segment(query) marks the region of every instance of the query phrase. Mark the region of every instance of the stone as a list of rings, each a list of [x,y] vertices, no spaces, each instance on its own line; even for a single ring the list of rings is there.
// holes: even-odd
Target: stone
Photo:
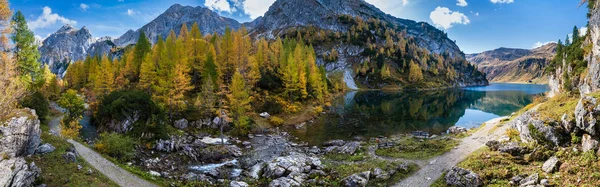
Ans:
[[[372,173],[372,177],[378,179],[386,180],[390,178],[390,177],[389,173],[380,168],[375,168]]]
[[[308,177],[309,177],[308,174],[300,172],[291,172],[288,176],[288,178],[292,179],[297,182],[301,184],[303,184]]]
[[[506,142],[510,141],[512,139],[508,136],[506,135],[501,136],[498,140],[498,141],[503,143]]]
[[[555,156],[553,156],[545,162],[544,163],[542,166],[542,170],[547,173],[551,173],[555,171],[559,165],[559,159]]]
[[[318,176],[320,177],[328,175],[323,171],[321,170],[312,170],[309,172],[309,176]]]
[[[521,185],[519,186],[524,186],[535,185],[537,184],[539,179],[539,175],[536,173],[535,173],[531,175],[526,178],[522,179],[519,184]]]
[[[505,153],[506,153],[510,154],[514,156],[518,156],[522,154],[523,154],[524,150],[523,149],[519,144],[520,143],[514,142],[510,142],[502,145],[498,148],[498,151]]]
[[[351,175],[347,177],[342,180],[342,185],[346,187],[365,187],[369,181],[371,173],[370,171],[360,173]]]
[[[326,153],[330,153],[334,152],[338,149],[340,148],[337,146],[330,146],[326,148],[325,148],[324,152]]]
[[[77,170],[81,170],[83,167],[81,165],[77,165]]]
[[[500,142],[495,140],[491,140],[491,141],[486,142],[486,144],[484,144],[490,148],[490,150],[495,151],[497,151],[498,150],[500,146]]]
[[[521,180],[522,180],[527,176],[525,175],[518,175],[513,177],[512,177],[510,181],[510,184],[513,186],[517,186],[519,185]]]
[[[150,175],[155,177],[159,177],[162,175],[160,173],[152,170],[150,170],[149,173]]]
[[[185,118],[175,121],[174,125],[173,126],[178,129],[182,130],[188,128],[189,122]]]
[[[55,149],[55,147],[48,143],[44,144],[38,147],[35,152],[37,154],[43,154],[53,152]]]
[[[550,186],[549,180],[547,179],[543,179],[540,181],[540,185],[545,186]]]
[[[89,167],[86,173],[88,175],[89,175],[93,174],[93,170],[90,168]]]
[[[269,113],[265,112],[259,114],[260,116],[261,117],[266,118],[270,118],[271,117]]]
[[[230,187],[247,187],[249,186],[246,182],[240,181],[231,181],[230,183]]]
[[[265,168],[265,170],[263,174],[264,177],[269,178],[278,178],[284,175],[286,171],[286,169],[282,167],[281,167],[275,163],[269,163]]]
[[[241,143],[243,144],[241,145],[245,146],[249,146],[253,143],[246,141],[245,141]]]
[[[551,142],[555,145],[563,145],[566,141],[565,137],[569,137],[568,134],[564,134],[564,130],[559,127],[555,127],[550,125],[546,125],[546,122],[542,119],[540,119],[539,114],[535,111],[527,111],[513,120],[507,124],[518,131],[519,131],[519,135],[522,142],[527,143],[535,141],[543,141],[541,140],[535,140],[530,131],[530,124],[537,131],[542,134],[545,141]]]
[[[599,141],[593,139],[590,135],[586,134],[584,134],[582,140],[582,148],[583,152],[591,151],[595,151],[598,150]]]
[[[7,156],[14,157],[25,156],[29,155],[34,154],[41,142],[40,135],[41,137],[40,122],[34,110],[28,109],[23,109],[18,111],[15,116],[20,116],[11,118],[5,123],[0,125],[0,152],[4,152]]]
[[[209,136],[202,138],[200,141],[203,143],[211,145],[220,145],[224,143],[224,144],[228,144],[228,139],[226,138],[220,139],[222,138],[216,138],[208,137]]]
[[[448,171],[447,175],[446,173],[445,180],[448,185],[460,187],[476,187],[481,185],[482,183],[480,178],[479,175],[469,170],[457,167],[452,167],[450,171]]]
[[[66,152],[66,153],[61,156],[66,160],[67,163],[73,162],[76,162],[77,160],[77,155],[75,153],[71,152]]]
[[[356,153],[356,152],[360,147],[360,143],[355,141],[353,142],[349,142],[343,145],[338,151],[339,153],[343,154],[347,154],[352,155]]]
[[[573,130],[575,125],[570,119],[569,121],[569,116],[567,114],[563,114],[563,116],[561,118],[561,122],[564,129],[568,132],[573,132]]]
[[[455,126],[451,127],[448,130],[449,133],[452,134],[457,134],[466,133],[467,131],[467,129],[463,127]]]
[[[301,184],[297,182],[292,179],[284,177],[283,177],[276,179],[269,183],[269,187],[297,187],[301,186]]]
[[[345,143],[345,141],[341,140],[330,140],[332,141],[328,141],[324,143],[323,142],[323,146],[343,146]]]
[[[4,159],[0,160],[0,186],[13,187],[27,187],[32,185],[41,172],[41,169],[36,166],[33,162],[28,165],[23,157],[12,157],[14,158]]]

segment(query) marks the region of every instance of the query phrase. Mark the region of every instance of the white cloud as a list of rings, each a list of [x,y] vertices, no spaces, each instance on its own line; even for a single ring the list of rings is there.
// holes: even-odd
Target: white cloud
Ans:
[[[489,0],[493,3],[496,4],[500,3],[500,4],[504,3],[507,4],[512,3],[515,1],[513,0]]]
[[[245,13],[251,17],[249,18],[255,19],[258,17],[262,16],[267,12],[269,8],[275,1],[276,0],[245,0],[243,3],[243,8]]]
[[[458,12],[454,12],[449,9],[445,7],[440,7],[438,6],[435,10],[430,13],[430,18],[433,23],[438,27],[440,27],[446,30],[447,29],[451,28],[454,24],[462,24],[466,25],[470,23],[470,21],[468,17],[462,13]]]
[[[467,0],[457,0],[457,6],[459,6],[464,7],[468,5],[469,4],[465,1]]]
[[[228,1],[226,0],[206,0],[204,5],[208,8],[215,11],[224,12],[231,12],[235,11],[235,7],[232,7]]]
[[[535,43],[534,44],[532,47],[532,49],[538,48],[551,43],[556,43],[555,41],[541,42],[539,41]]]
[[[89,6],[87,4],[81,3],[80,5],[80,9],[85,12],[85,10],[86,12],[88,8],[89,10]]]
[[[479,12],[476,12],[475,15],[478,16],[479,16]]]
[[[126,13],[127,15],[132,16],[138,13],[138,12],[132,9],[128,9]]]
[[[587,34],[588,28],[586,27],[583,27],[579,28],[579,35],[581,36],[585,36]]]
[[[43,13],[36,20],[32,21],[29,22],[28,25],[31,30],[34,30],[38,28],[45,28],[52,25],[56,24],[58,22],[62,24],[76,25],[77,23],[76,21],[68,19],[64,17],[52,12],[51,8],[50,8],[46,6],[46,7],[43,8]]]

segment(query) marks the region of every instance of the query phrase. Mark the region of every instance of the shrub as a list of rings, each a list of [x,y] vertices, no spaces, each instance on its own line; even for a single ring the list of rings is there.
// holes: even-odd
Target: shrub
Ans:
[[[95,146],[95,149],[100,152],[107,154],[112,157],[119,159],[123,161],[127,161],[133,158],[135,150],[134,147],[134,142],[131,138],[124,135],[119,134],[115,133],[104,133],[100,135],[99,140]]]
[[[322,108],[324,107],[318,106],[314,108],[314,111],[315,115],[318,115],[322,113],[324,109]]]
[[[98,108],[98,111],[93,122],[99,126],[110,123],[113,120],[118,120],[120,121],[127,120],[128,116],[137,113],[139,118],[137,122],[133,124],[133,128],[131,134],[138,137],[144,134],[153,134],[152,139],[166,138],[165,113],[153,102],[148,94],[138,91],[117,91],[111,93],[103,98]]]
[[[269,118],[269,122],[273,125],[275,126],[279,126],[283,125],[284,121],[284,120],[278,117],[272,116],[274,117]]]
[[[30,108],[35,110],[40,120],[43,121],[48,114],[49,112],[49,102],[47,98],[40,92],[39,91],[27,96],[21,101],[21,105],[24,107]]]
[[[61,133],[62,136],[73,139],[79,136],[79,132],[82,127],[79,122],[79,120],[66,120],[66,118],[61,121],[62,128]]]
[[[571,143],[573,144],[577,144],[581,143],[582,139],[581,137],[577,136],[577,134],[575,133],[571,133]]]
[[[511,140],[519,142],[521,141],[520,138],[520,133],[517,129],[512,128],[508,129],[505,133],[505,135],[509,137]]]

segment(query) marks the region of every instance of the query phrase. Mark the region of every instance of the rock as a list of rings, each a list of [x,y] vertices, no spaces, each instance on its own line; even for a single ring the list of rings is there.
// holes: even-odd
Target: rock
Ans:
[[[316,154],[320,154],[321,152],[321,150],[316,146],[311,147],[308,151],[309,153]]]
[[[352,155],[356,153],[356,152],[360,147],[360,143],[355,141],[353,142],[349,142],[342,146],[338,151],[339,153],[343,154],[347,154]]]
[[[274,179],[275,178],[285,177],[293,173],[304,173],[302,172],[310,173],[306,170],[315,169],[321,169],[321,163],[319,159],[315,157],[309,157],[304,154],[293,152],[289,155],[284,157],[279,157],[268,163],[264,169],[263,173],[263,177]]]
[[[539,175],[536,173],[533,174],[528,177],[521,180],[520,181],[520,186],[524,186],[535,185],[537,184],[539,179]]]
[[[449,133],[452,134],[457,134],[466,133],[467,131],[467,129],[463,127],[455,126],[451,127],[448,130]]]
[[[475,173],[469,170],[457,167],[452,167],[452,169],[446,174],[445,179],[445,180],[448,185],[460,187],[476,187],[481,185],[482,183],[480,177]]]
[[[158,172],[150,170],[149,173],[150,175],[155,177],[159,177],[162,175]]]
[[[37,153],[35,154],[43,154],[53,152],[55,149],[55,147],[48,143],[47,143],[45,144],[44,144],[38,147],[35,152]]]
[[[73,162],[76,162],[77,160],[77,155],[75,153],[71,152],[66,152],[66,153],[61,156],[66,160],[67,163]]]
[[[299,130],[300,129],[304,128],[306,123],[303,123],[295,125],[295,128]]]
[[[550,186],[549,180],[547,179],[543,179],[540,181],[540,185],[545,186]]]
[[[93,170],[90,168],[88,168],[88,172],[87,170],[86,174],[89,175],[93,174]]]
[[[37,167],[33,162],[28,165],[23,157],[13,157],[15,158],[3,159],[0,160],[0,186],[13,187],[27,187],[32,185],[41,172],[40,168]]]
[[[126,113],[124,118],[118,119],[114,118],[110,119],[110,121],[104,125],[100,127],[101,129],[99,130],[103,130],[111,132],[121,133],[123,134],[128,132],[132,130],[135,123],[140,120],[141,115],[142,111],[137,110]]]
[[[197,174],[192,172],[188,172],[190,173],[185,174],[180,178],[185,181],[194,181],[207,182],[208,184],[212,184],[214,183],[214,179],[206,175],[202,174]]]
[[[41,131],[39,126],[40,122],[34,110],[28,109],[24,109],[20,111],[14,116],[20,116],[11,118],[5,123],[0,125],[0,152],[4,152],[7,156],[14,157],[25,156],[29,155],[34,154],[41,142],[40,135],[41,137]]]
[[[320,170],[312,170],[309,172],[309,176],[317,176],[322,177],[327,175],[324,171]]]
[[[228,144],[228,139],[226,138],[220,139],[222,138],[215,138],[209,137],[207,136],[200,140],[203,143],[211,145],[220,145],[224,143],[224,144]]]
[[[328,141],[324,143],[323,142],[323,146],[343,146],[345,143],[345,141],[341,140],[330,140],[332,141]]]
[[[599,141],[593,139],[590,135],[586,134],[584,134],[582,140],[582,148],[583,152],[591,151],[595,151],[598,150]]]
[[[286,169],[282,167],[275,163],[269,163],[265,168],[265,170],[263,174],[264,177],[269,178],[277,178],[281,177],[285,174],[286,170]]]
[[[512,139],[508,136],[506,135],[501,136],[498,140],[498,141],[503,143],[506,142],[510,141]]]
[[[262,164],[264,163],[257,163],[248,170],[248,176],[254,179],[258,179],[260,178],[259,174],[261,170],[262,171],[264,165]]]
[[[293,172],[289,174],[288,177],[289,178],[299,183],[299,184],[303,184],[305,181],[309,176],[307,174],[300,172]]]
[[[188,128],[189,123],[187,119],[186,121],[185,117],[184,119],[182,119],[175,121],[174,126],[176,128],[182,130]]]
[[[372,177],[377,178],[375,179],[379,179],[386,180],[390,178],[390,177],[389,173],[385,171],[380,168],[375,168],[372,173]]]
[[[81,170],[83,167],[81,165],[77,165],[77,170]]]
[[[600,115],[600,106],[598,106],[597,98],[586,96],[580,99],[576,108],[575,113],[576,127],[588,133],[593,136],[597,136],[600,135],[599,132],[596,117]]]
[[[570,117],[566,114],[563,114],[562,118],[561,116],[561,122],[564,129],[568,132],[573,132],[575,124],[576,123],[574,123],[568,119]]]
[[[519,144],[520,143],[514,142],[510,142],[502,145],[498,148],[498,151],[505,153],[508,153],[514,156],[518,156],[523,154],[524,150],[523,149]]]
[[[249,146],[253,143],[246,141],[245,141],[241,143],[243,144],[241,145],[245,146]]]
[[[324,152],[327,153],[331,153],[335,152],[340,148],[337,146],[330,146],[326,148],[325,148]]]
[[[246,182],[240,181],[231,181],[230,183],[230,187],[247,187],[249,186]]]
[[[537,112],[533,111],[527,111],[510,122],[509,121],[509,125],[519,131],[521,140],[525,143],[528,143],[534,141],[544,141],[542,140],[535,140],[530,131],[530,125],[532,125],[534,129],[543,135],[543,138],[548,141],[553,143],[555,145],[560,145],[567,141],[564,137],[570,137],[566,134],[564,134],[563,130],[559,127],[555,127],[550,125],[546,125],[545,121],[539,118]]]
[[[512,177],[509,184],[511,184],[513,186],[518,186],[519,183],[520,185],[520,181],[524,179],[527,176],[525,175],[519,175]]]
[[[266,118],[270,118],[270,114],[266,112],[261,113],[260,114],[259,113],[260,117]]]
[[[342,185],[346,187],[365,187],[367,184],[370,178],[371,173],[370,172],[370,171],[360,173],[351,175],[347,177],[342,180]]]
[[[559,165],[559,159],[555,156],[553,156],[545,162],[542,166],[542,170],[547,173],[551,173],[555,171],[555,170]]]
[[[495,140],[491,140],[491,141],[486,142],[486,144],[484,144],[490,148],[490,150],[495,151],[497,151],[498,150],[500,146],[500,142]]]
[[[276,179],[269,183],[269,187],[296,187],[301,186],[301,184],[297,182],[292,179],[284,177],[283,177]]]

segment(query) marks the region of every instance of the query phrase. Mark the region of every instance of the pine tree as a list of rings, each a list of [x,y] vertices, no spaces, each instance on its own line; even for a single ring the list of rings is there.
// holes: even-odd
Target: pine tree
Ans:
[[[579,39],[580,38],[579,34],[579,30],[577,26],[574,26],[573,31],[572,39],[573,43],[576,43]]]
[[[41,87],[45,81],[43,79],[43,72],[42,67],[38,60],[40,58],[40,54],[35,43],[35,38],[33,32],[28,28],[27,23],[24,16],[21,11],[17,11],[17,13],[12,17],[11,23],[13,30],[11,38],[15,45],[14,51],[15,51],[14,55],[18,65],[18,70],[23,80],[29,84],[29,89],[37,89]]]

